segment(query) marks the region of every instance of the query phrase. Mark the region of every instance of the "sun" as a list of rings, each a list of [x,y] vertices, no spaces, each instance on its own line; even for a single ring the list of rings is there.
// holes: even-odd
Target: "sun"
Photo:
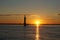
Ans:
[[[36,24],[40,24],[40,21],[36,21]]]
[[[41,21],[37,20],[36,22],[35,20],[35,23],[37,26],[41,24]]]

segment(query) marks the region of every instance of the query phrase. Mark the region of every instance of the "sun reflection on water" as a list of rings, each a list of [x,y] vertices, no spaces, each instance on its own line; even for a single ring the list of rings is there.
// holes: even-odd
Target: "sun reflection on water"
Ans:
[[[36,37],[35,35],[36,39],[34,40],[39,40],[39,24],[37,24],[36,31]]]

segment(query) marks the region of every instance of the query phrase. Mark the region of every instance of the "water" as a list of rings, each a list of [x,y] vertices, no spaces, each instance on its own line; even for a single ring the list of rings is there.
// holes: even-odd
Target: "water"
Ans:
[[[33,26],[35,25],[30,25],[26,26],[25,30],[23,25],[0,25],[0,40],[60,40],[60,25],[45,25],[35,26],[37,25]]]

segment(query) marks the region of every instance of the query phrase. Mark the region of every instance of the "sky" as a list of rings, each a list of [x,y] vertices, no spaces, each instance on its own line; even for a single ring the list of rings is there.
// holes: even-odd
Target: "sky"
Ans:
[[[26,14],[27,17],[27,23],[33,23],[33,21],[35,21],[35,20],[40,20],[43,24],[60,24],[60,15],[57,14],[60,14],[60,0],[0,0],[0,23],[23,23],[23,15],[22,14]],[[5,15],[8,15],[8,14],[13,16],[5,16]],[[18,15],[16,15],[17,13]],[[1,16],[2,14],[3,16]],[[15,14],[15,15],[14,15]],[[21,14],[21,15],[20,14]]]

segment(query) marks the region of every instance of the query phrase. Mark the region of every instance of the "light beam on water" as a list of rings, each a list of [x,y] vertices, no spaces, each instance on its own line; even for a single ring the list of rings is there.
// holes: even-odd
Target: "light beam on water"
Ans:
[[[37,23],[36,30],[36,36],[35,40],[39,40],[39,25]]]

